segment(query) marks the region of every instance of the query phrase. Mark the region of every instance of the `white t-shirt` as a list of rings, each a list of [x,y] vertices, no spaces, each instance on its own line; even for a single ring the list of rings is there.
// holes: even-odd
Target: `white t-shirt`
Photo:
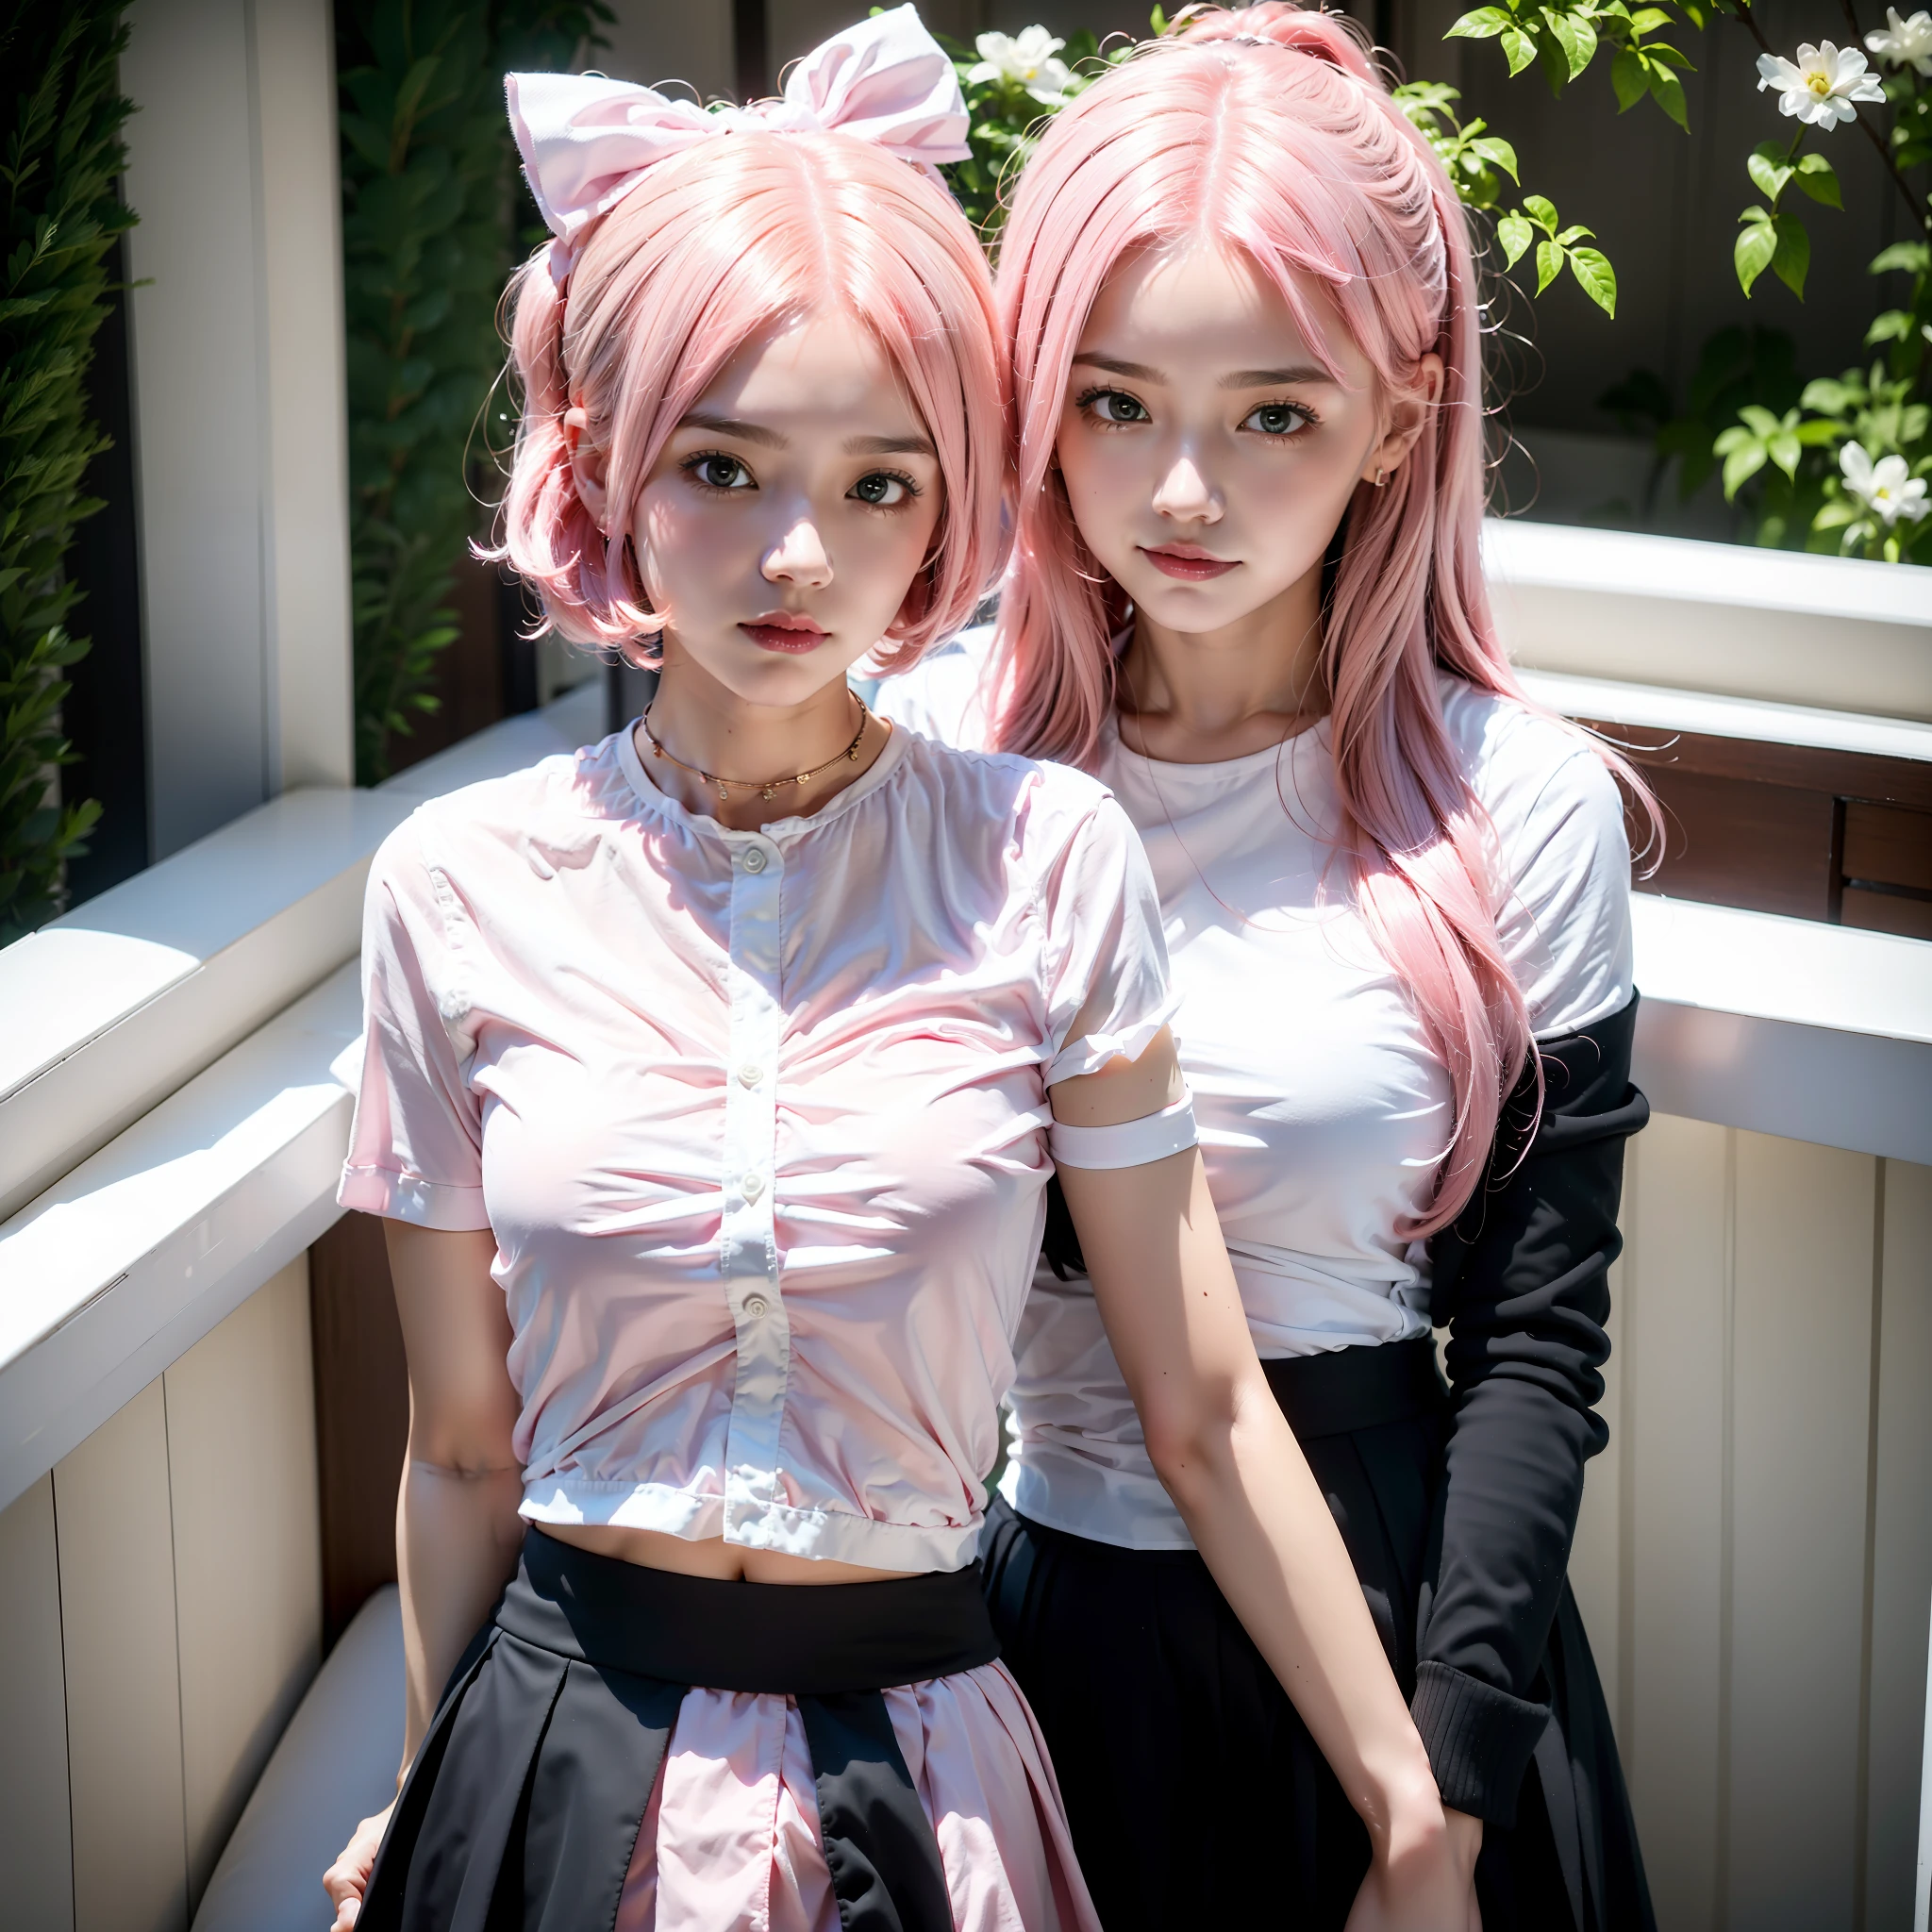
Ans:
[[[1258,1354],[1273,1358],[1403,1340],[1429,1332],[1426,1253],[1397,1231],[1423,1208],[1451,1135],[1451,1089],[1404,989],[1348,900],[1346,877],[1327,840],[1337,816],[1326,724],[1268,750],[1224,763],[1184,765],[1151,761],[1124,748],[1110,728],[1094,769],[1142,833],[1155,875],[1179,1008],[1173,1025],[1193,1099],[1208,1174]],[[1541,1039],[1574,1031],[1619,1010],[1632,993],[1628,852],[1620,794],[1595,753],[1559,724],[1444,675],[1441,686],[1449,737],[1492,824],[1507,891],[1498,934]],[[1090,1538],[1135,1548],[1189,1548],[1187,1532],[1146,1457],[1141,1431],[1085,1280],[1058,1281],[1042,1263],[1023,1319],[1013,1395],[1021,1443],[1008,1495],[1031,1519]],[[986,729],[977,683],[991,638],[974,630],[879,688],[878,709],[904,724],[954,743],[982,744]]]

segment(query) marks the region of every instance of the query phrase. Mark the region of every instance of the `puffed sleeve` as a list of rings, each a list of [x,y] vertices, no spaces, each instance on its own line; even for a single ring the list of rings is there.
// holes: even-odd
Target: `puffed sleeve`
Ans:
[[[489,1225],[482,1189],[480,1110],[462,1071],[474,1044],[461,1030],[468,1009],[447,921],[453,910],[446,883],[425,857],[414,821],[393,833],[376,855],[366,893],[361,963],[365,1016],[362,1068],[349,1151],[337,1198],[343,1207],[444,1231],[481,1229]]]
[[[1173,1017],[1177,1002],[1172,991],[1156,886],[1139,835],[1113,796],[1094,787],[1094,795],[1043,876],[1040,890],[1046,928],[1047,1009],[1050,1057],[1044,1079],[1047,1086],[1097,1071],[1114,1058],[1137,1058]]]

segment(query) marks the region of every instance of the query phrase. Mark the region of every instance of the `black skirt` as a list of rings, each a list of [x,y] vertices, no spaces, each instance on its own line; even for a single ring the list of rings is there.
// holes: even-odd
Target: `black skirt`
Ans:
[[[1185,1924],[1341,1928],[1369,1861],[1369,1838],[1301,1719],[1194,1552],[1128,1550],[1049,1529],[995,1502],[982,1543],[984,1585],[1006,1660],[1027,1695],[1051,1750],[1081,1865],[1108,1932],[1151,1932]],[[1433,1498],[1447,1433],[1447,1402],[1428,1339],[1264,1365],[1341,1528],[1404,1695],[1415,1690],[1417,1617]],[[1574,1596],[1565,1585],[1534,1694],[1552,1710],[1510,1827],[1486,1826],[1476,1882],[1486,1932],[1654,1932],[1655,1925],[1607,1707]]]
[[[813,1762],[822,1842],[843,1932],[951,1932],[953,1921],[937,1843],[895,1738],[880,1690],[978,1668],[999,1656],[975,1569],[876,1583],[782,1588],[681,1576],[589,1554],[530,1530],[517,1575],[456,1671],[400,1795],[378,1856],[358,1923],[361,1932],[572,1932],[610,1926],[681,1700],[690,1687],[794,1696]]]

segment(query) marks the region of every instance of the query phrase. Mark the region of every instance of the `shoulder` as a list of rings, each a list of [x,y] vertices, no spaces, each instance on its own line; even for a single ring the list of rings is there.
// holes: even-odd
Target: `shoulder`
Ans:
[[[1601,844],[1628,863],[1622,793],[1587,737],[1509,696],[1483,691],[1447,673],[1440,675],[1444,724],[1474,792],[1493,822],[1507,868],[1517,874],[1534,863],[1543,842],[1560,826],[1568,828],[1568,843]]]
[[[555,755],[534,765],[425,800],[384,841],[375,858],[371,875],[402,890],[440,875],[483,891],[494,875],[528,873],[527,858],[533,844],[552,842],[565,827],[575,827],[579,836],[626,816],[628,791],[611,738],[571,753]]]
[[[873,708],[896,724],[941,743],[967,749],[981,749],[990,741],[991,724],[983,686],[991,658],[993,628],[990,623],[960,633],[928,650],[911,669],[877,680]]]

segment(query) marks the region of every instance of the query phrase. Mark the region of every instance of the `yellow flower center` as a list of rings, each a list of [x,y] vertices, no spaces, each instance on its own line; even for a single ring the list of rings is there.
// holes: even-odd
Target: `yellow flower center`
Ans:
[[[1806,84],[1814,94],[1824,98],[1831,93],[1831,81],[1829,76],[1821,70],[1813,70],[1806,75]]]

